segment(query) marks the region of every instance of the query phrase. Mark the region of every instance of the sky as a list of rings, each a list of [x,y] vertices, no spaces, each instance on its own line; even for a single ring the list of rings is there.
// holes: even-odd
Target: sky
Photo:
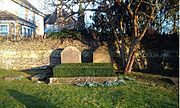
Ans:
[[[55,10],[48,5],[46,5],[44,1],[47,1],[45,0],[28,0],[29,2],[39,10],[45,14],[52,14],[54,11]],[[92,18],[91,20],[89,16],[94,14],[91,12],[85,12],[86,16],[85,17],[86,20],[85,21],[86,24],[88,25],[92,23]],[[76,7],[75,6],[73,10],[77,11],[78,8]]]
[[[48,9],[44,7],[48,5],[43,4],[45,3],[43,2],[46,0],[28,0],[29,2],[39,10],[45,14],[50,13],[52,13],[50,12],[54,9]],[[50,7],[50,6],[49,5],[49,7]]]
[[[45,5],[44,1],[48,1],[46,0],[28,0],[29,2],[39,10],[45,14],[49,14],[53,13],[54,9],[52,9],[49,5]],[[92,23],[93,22],[92,19],[91,19],[88,17],[94,13],[91,12],[86,12],[86,18],[85,22],[88,23]],[[163,30],[167,31],[169,28],[168,26],[167,30],[165,29]],[[177,24],[179,25],[179,21]]]
[[[28,0],[31,4],[37,8],[39,8],[39,3],[43,3],[43,0]]]

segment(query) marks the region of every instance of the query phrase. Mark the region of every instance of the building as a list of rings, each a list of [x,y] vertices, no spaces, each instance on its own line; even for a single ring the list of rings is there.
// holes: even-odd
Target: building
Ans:
[[[60,31],[64,29],[72,29],[76,28],[77,22],[77,21],[73,16],[69,17],[70,15],[68,12],[63,9],[60,13],[57,8],[56,10],[55,8],[55,11],[51,14],[46,15],[45,20],[45,30],[46,34],[48,32],[56,32]],[[61,14],[63,15],[60,15]]]
[[[44,33],[44,17],[43,13],[42,13],[38,10],[30,3],[26,0],[0,0],[0,35],[3,36],[26,36],[24,37],[35,35],[43,35]]]
[[[58,32],[59,30],[57,23],[56,25],[57,15],[57,9],[51,14],[46,15],[44,19],[45,23],[45,33],[52,32]]]

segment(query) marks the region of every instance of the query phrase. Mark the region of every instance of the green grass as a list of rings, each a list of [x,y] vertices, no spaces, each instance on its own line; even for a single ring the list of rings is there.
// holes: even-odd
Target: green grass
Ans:
[[[116,76],[116,75],[113,71],[113,69],[112,64],[106,63],[75,63],[73,64],[62,64],[53,68],[53,73],[54,77],[73,77],[88,76]]]
[[[175,85],[165,82],[161,76],[148,75],[146,74],[134,73],[133,77],[136,77],[135,81],[130,81],[125,85],[121,86],[107,87],[79,87],[71,85],[48,85],[43,83],[39,84],[40,83],[33,82],[24,78],[17,80],[9,81],[1,79],[5,76],[13,75],[20,76],[27,76],[23,73],[15,71],[0,70],[0,108],[144,108],[148,107],[155,108],[179,108],[178,99],[178,91]]]

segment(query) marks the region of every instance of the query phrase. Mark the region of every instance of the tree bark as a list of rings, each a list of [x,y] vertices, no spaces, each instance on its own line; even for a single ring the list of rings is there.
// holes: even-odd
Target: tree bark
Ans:
[[[84,14],[84,10],[82,6],[82,0],[80,2],[79,8],[78,21],[78,28],[77,26],[78,30],[83,31],[85,28],[85,24],[84,20],[85,16]]]
[[[134,63],[135,59],[135,53],[137,52],[133,52],[133,53],[130,58],[129,61],[129,62],[126,66],[124,70],[124,74],[126,74],[127,75],[132,73],[132,67]]]
[[[122,43],[120,50],[121,57],[122,61],[122,66],[124,70],[126,62],[125,57],[125,41],[123,36],[121,36],[121,41],[122,41],[121,45]]]
[[[173,33],[176,33],[176,14],[174,14],[173,17]]]
[[[132,67],[134,63],[135,58],[135,54],[137,50],[137,48],[138,40],[136,39],[134,39],[131,44],[129,51],[129,55],[127,61],[124,71],[124,74],[131,74]]]

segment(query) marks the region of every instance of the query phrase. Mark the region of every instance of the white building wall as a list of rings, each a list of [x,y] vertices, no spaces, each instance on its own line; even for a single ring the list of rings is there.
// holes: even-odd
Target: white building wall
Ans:
[[[36,30],[36,34],[39,35],[43,35],[44,33],[44,17],[36,13],[35,12],[25,8],[25,7],[22,6],[16,3],[11,0],[0,0],[0,10],[3,11],[7,11],[19,17],[28,21],[33,22],[31,23],[35,22],[36,27],[37,26]]]
[[[44,17],[37,14],[35,16],[35,22],[37,27],[36,32],[37,35],[43,35],[44,33]]]
[[[18,13],[19,5],[14,2],[10,0],[0,0],[0,10],[3,11],[7,11],[18,16]]]

